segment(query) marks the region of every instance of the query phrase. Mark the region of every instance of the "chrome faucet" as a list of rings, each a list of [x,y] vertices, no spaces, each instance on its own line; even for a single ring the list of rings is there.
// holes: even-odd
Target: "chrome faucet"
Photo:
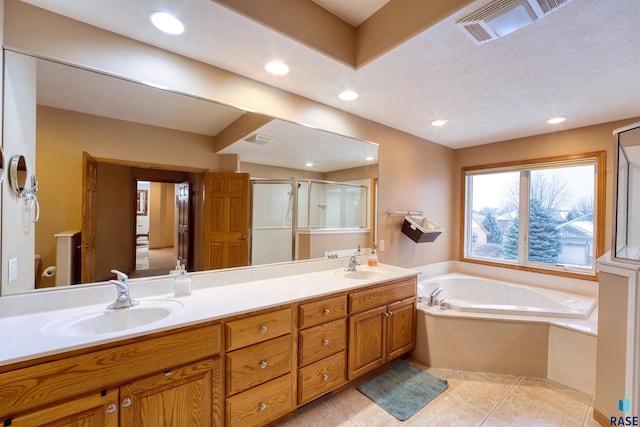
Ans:
[[[131,298],[129,293],[128,276],[124,273],[117,270],[111,270],[112,273],[116,274],[118,280],[111,280],[108,282],[114,285],[118,288],[118,295],[116,301],[107,307],[109,309],[118,309],[131,307],[139,304],[139,302]]]
[[[439,300],[438,302],[437,297],[444,289],[442,288],[437,288],[429,294],[427,301],[428,305],[430,306],[439,305]]]
[[[356,266],[360,264],[355,255],[353,257],[352,255],[349,261],[349,264],[345,267],[344,271],[356,271]]]

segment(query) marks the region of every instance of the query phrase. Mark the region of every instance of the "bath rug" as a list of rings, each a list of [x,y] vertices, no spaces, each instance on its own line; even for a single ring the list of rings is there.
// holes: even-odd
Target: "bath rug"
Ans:
[[[413,364],[405,361],[401,361],[385,371],[358,386],[357,389],[399,420],[404,421],[410,417],[445,390],[448,386],[448,382],[432,375]]]

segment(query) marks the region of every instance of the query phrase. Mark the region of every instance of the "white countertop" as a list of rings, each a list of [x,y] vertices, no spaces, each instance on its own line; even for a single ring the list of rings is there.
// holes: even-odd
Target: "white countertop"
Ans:
[[[142,304],[152,304],[153,300],[168,299],[179,301],[183,306],[164,319],[139,327],[118,332],[86,336],[62,336],[52,331],[51,324],[84,311],[105,309],[116,297],[116,287],[109,284],[75,287],[0,298],[0,366],[51,355],[196,324],[348,290],[383,282],[417,275],[418,271],[381,264],[377,267],[358,267],[358,270],[374,269],[383,273],[372,279],[352,279],[344,277],[342,269],[345,263],[343,259],[306,264],[310,272],[298,272],[305,267],[283,267],[263,271],[259,267],[232,272],[208,272],[193,274],[193,291],[191,295],[182,297],[173,297],[173,280],[167,276],[147,280],[131,281],[130,294]],[[262,275],[270,278],[257,279]],[[278,272],[284,275],[277,278]]]

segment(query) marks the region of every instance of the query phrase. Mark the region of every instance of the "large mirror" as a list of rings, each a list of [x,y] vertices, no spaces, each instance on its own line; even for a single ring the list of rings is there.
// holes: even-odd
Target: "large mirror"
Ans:
[[[29,58],[36,68],[36,172],[41,215],[35,227],[34,288],[108,280],[114,267],[134,277],[167,274],[178,263],[186,265],[189,271],[291,261],[352,254],[359,246],[364,250],[375,241],[375,220],[378,152],[377,145],[245,111],[236,108],[136,82],[38,58]],[[228,183],[225,177],[243,176],[241,202],[236,195],[208,198],[218,183]],[[235,234],[229,250],[207,240],[215,227],[233,232],[246,216],[246,229]],[[4,61],[25,60],[25,55],[7,51]],[[247,251],[244,258],[235,251]]]

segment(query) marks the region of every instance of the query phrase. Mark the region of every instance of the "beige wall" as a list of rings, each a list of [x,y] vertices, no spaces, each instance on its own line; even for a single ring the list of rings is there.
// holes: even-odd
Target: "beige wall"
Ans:
[[[173,165],[191,169],[195,168],[217,170],[220,164],[219,157],[213,153],[211,138],[207,136],[121,121],[46,107],[37,107],[37,148],[36,152],[37,174],[40,184],[38,195],[41,204],[42,216],[36,227],[36,253],[42,254],[44,266],[55,265],[55,234],[65,230],[81,230],[82,189],[81,185],[82,169],[82,152],[86,151],[95,158]],[[118,246],[120,251],[130,247],[130,220],[128,216],[119,221],[111,220],[110,224],[118,224],[112,235],[103,236],[113,245]],[[127,167],[126,180],[117,190],[124,199],[116,203],[111,200],[100,202],[101,208],[112,208],[117,212],[124,212],[129,216],[131,209],[125,209],[123,203],[131,204],[131,178]],[[105,252],[99,258],[101,277],[106,278],[111,267],[129,271],[131,262],[120,257],[115,259]],[[102,242],[98,235],[98,246]],[[164,239],[160,244],[165,245]]]
[[[614,185],[614,165],[616,153],[616,145],[612,133],[615,129],[639,121],[635,118],[620,121],[529,137],[462,149],[456,150],[455,173],[455,207],[453,211],[453,215],[455,219],[453,231],[454,236],[461,236],[460,220],[462,213],[462,196],[461,167],[507,162],[606,150],[606,162],[605,241],[605,252],[609,250],[611,246]],[[457,237],[452,243],[452,259],[460,259],[460,241]]]
[[[35,102],[36,96],[34,83],[36,76],[35,61],[28,58],[19,58],[15,61],[6,63],[4,69],[5,82],[3,86],[4,95],[3,100],[4,121],[3,132],[3,149],[7,164],[14,155],[24,155],[29,175],[35,174],[36,162],[34,153],[36,136],[35,127],[36,115]],[[24,199],[11,190],[8,174],[2,185],[2,261],[0,265],[2,272],[2,294],[22,292],[34,288],[34,245],[35,227],[29,218],[29,213],[25,209]],[[17,280],[8,283],[8,261],[16,258],[18,267]]]

